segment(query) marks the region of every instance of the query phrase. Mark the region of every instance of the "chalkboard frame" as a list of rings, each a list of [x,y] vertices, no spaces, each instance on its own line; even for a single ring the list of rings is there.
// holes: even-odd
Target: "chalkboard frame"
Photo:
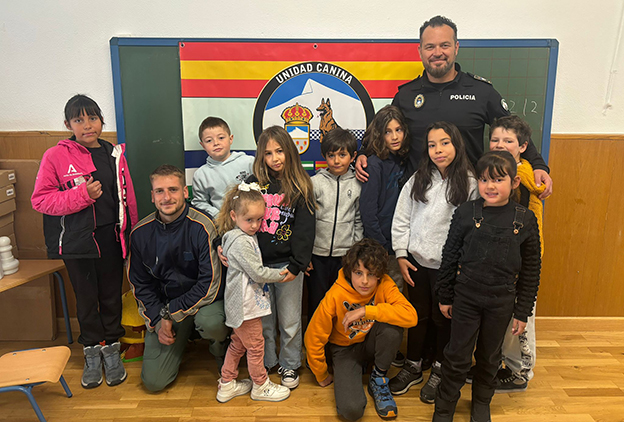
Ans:
[[[117,138],[119,143],[126,143],[126,132],[127,124],[124,112],[124,98],[122,74],[122,65],[120,57],[120,48],[129,47],[152,47],[156,49],[163,47],[173,47],[177,48],[180,42],[288,42],[355,43],[418,43],[419,39],[260,39],[246,38],[242,39],[230,38],[148,38],[114,37],[110,39],[110,45],[115,111],[117,130]],[[545,96],[543,128],[541,142],[541,153],[544,159],[548,164],[550,144],[558,55],[559,44],[556,39],[465,39],[459,40],[461,48],[494,48],[498,47],[513,48],[548,48],[548,65]],[[179,79],[171,83],[180,84]],[[179,133],[181,139],[184,133]],[[144,204],[139,208],[145,208]]]

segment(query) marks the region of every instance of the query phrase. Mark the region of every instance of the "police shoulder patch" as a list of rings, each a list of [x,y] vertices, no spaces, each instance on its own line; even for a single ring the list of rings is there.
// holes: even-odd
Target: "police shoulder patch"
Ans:
[[[476,80],[478,80],[489,84],[492,85],[492,82],[488,80],[487,79],[475,74],[470,74],[472,73],[467,72],[468,75]]]

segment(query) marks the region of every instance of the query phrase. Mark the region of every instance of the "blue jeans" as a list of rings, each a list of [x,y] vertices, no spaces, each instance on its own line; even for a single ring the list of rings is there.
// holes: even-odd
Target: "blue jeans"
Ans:
[[[293,281],[285,283],[272,283],[268,284],[271,302],[271,314],[262,318],[263,332],[265,343],[265,349],[264,360],[265,366],[271,368],[278,364],[287,369],[298,369],[301,364],[302,342],[302,326],[301,322],[302,310],[303,272],[300,272]],[[277,329],[279,329],[280,339],[280,352],[278,361],[276,341],[277,337]],[[266,265],[272,268],[282,268],[289,264],[285,263]]]

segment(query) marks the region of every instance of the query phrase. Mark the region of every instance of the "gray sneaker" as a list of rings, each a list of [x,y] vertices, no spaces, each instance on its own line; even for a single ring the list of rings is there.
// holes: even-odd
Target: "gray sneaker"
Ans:
[[[439,384],[440,384],[442,375],[441,370],[441,363],[436,361],[432,366],[429,378],[427,382],[423,387],[420,392],[420,398],[422,402],[430,404],[434,403],[436,397]]]
[[[110,386],[114,386],[120,384],[127,378],[127,374],[120,357],[120,342],[115,342],[115,343],[101,347],[101,351],[104,362],[104,368],[106,376],[106,383]]]
[[[94,346],[84,347],[83,350],[85,361],[81,382],[82,388],[89,389],[97,387],[102,384],[102,364],[101,353],[102,345],[96,345]]]

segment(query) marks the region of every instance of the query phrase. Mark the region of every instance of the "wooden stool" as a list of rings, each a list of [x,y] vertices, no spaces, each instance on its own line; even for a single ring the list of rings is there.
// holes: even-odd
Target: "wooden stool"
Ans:
[[[60,381],[68,397],[72,397],[72,394],[62,375],[71,353],[69,348],[65,346],[26,350],[8,353],[0,357],[0,393],[10,391],[21,391],[26,395],[38,418],[42,422],[46,421],[31,391],[34,386],[48,382],[56,382]]]

